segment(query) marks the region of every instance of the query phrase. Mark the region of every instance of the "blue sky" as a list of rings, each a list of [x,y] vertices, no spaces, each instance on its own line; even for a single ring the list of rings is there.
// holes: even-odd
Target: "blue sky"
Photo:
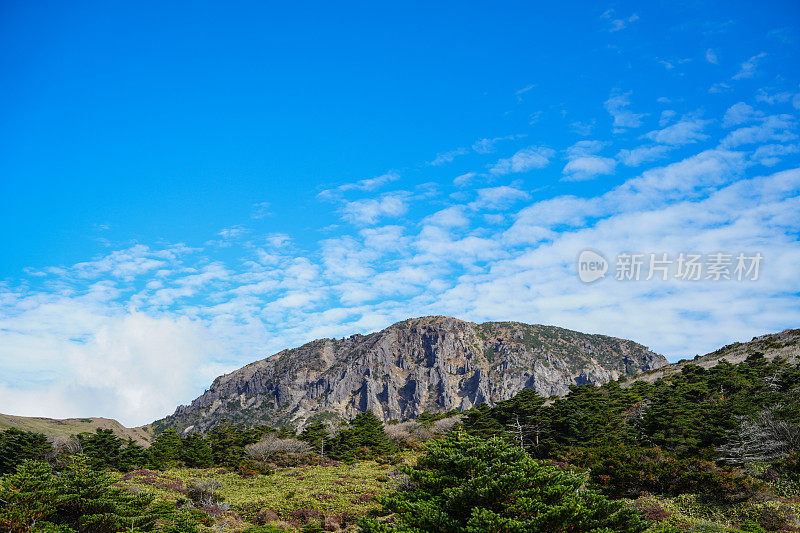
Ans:
[[[800,261],[800,150],[797,119],[800,114],[800,9],[796,3],[695,2],[644,6],[639,3],[397,3],[238,3],[3,2],[0,20],[0,247],[0,403],[3,411],[21,415],[116,417],[128,424],[147,423],[192,399],[220,373],[311,339],[371,331],[413,315],[448,314],[471,320],[518,320],[633,338],[673,360],[800,324],[798,265]],[[574,259],[587,247],[613,260],[619,253],[762,253],[764,260],[758,281],[616,281],[612,275],[591,285],[578,281]]]

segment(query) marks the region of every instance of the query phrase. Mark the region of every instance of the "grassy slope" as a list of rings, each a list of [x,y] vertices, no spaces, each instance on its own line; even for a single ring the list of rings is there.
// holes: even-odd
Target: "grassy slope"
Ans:
[[[214,529],[240,530],[255,524],[258,510],[267,510],[275,513],[268,522],[289,531],[299,531],[309,515],[323,516],[345,526],[347,531],[357,531],[355,520],[381,508],[373,497],[385,494],[395,487],[394,466],[378,464],[372,461],[362,461],[354,465],[314,466],[278,469],[274,474],[244,478],[235,473],[218,468],[200,469],[174,469],[164,472],[143,470],[120,476],[120,483],[136,491],[143,491],[172,502],[185,497],[185,490],[192,481],[216,480],[223,484],[219,492],[232,509],[215,515]],[[625,500],[628,505],[640,509],[644,515],[652,520],[652,531],[660,531],[658,526],[668,524],[686,531],[721,531],[749,519],[759,520],[770,514],[800,515],[800,499],[787,494],[783,497],[772,497],[735,504],[710,504],[693,495],[687,494],[678,497],[644,496],[635,501]],[[405,460],[414,461],[419,454],[409,454]],[[794,487],[791,493],[796,494],[799,487]],[[309,510],[320,514],[313,515]]]
[[[85,432],[94,432],[97,428],[110,429],[123,439],[132,438],[141,444],[149,444],[152,436],[149,426],[145,426],[134,428],[127,428],[115,420],[103,418],[75,418],[62,420],[36,417],[28,417],[0,414],[0,431],[12,428],[42,433],[50,437],[64,437]]]
[[[220,493],[231,510],[216,517],[216,526],[237,529],[253,525],[260,510],[273,511],[277,516],[271,523],[293,531],[301,525],[308,510],[313,510],[340,523],[349,523],[352,530],[356,519],[380,508],[374,497],[387,493],[395,483],[392,474],[396,467],[369,461],[362,461],[352,465],[340,464],[333,466],[311,466],[279,469],[273,474],[245,478],[220,468],[200,469],[172,469],[165,472],[142,470],[121,476],[120,483],[131,488],[156,495],[160,499],[175,501],[185,497],[186,487],[193,481],[206,481],[212,479],[222,483]]]

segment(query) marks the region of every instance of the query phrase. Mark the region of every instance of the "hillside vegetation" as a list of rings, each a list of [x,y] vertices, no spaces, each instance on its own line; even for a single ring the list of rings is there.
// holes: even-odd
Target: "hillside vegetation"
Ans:
[[[686,361],[660,379],[619,380],[601,386],[573,385],[568,396],[546,399],[530,388],[492,407],[482,405],[462,413],[423,413],[414,421],[384,423],[369,410],[346,423],[314,422],[302,428],[219,424],[206,434],[182,435],[166,428],[147,449],[104,428],[51,444],[44,435],[13,429],[0,433],[0,527],[15,532],[77,532],[156,531],[175,533],[210,531],[265,533],[280,531],[453,532],[648,532],[655,533],[800,531],[800,363],[767,353],[769,338],[725,349],[741,354],[736,365],[718,357],[712,367]],[[791,338],[771,344],[773,350],[791,350]]]
[[[0,414],[0,431],[15,428],[27,431],[41,433],[49,437],[66,437],[88,432],[93,432],[97,429],[108,429],[121,438],[126,439],[131,438],[139,444],[149,444],[153,437],[150,425],[132,428],[127,428],[116,420],[104,418],[81,418],[59,419],[36,417],[28,417]]]

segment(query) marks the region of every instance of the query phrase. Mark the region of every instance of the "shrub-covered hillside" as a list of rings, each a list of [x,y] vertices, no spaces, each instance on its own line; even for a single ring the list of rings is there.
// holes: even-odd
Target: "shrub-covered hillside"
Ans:
[[[205,435],[163,431],[148,449],[103,429],[53,441],[38,433],[14,429],[0,432],[0,531],[83,533],[158,531],[174,533],[208,531],[263,533],[279,531],[558,532],[800,531],[800,366],[754,353],[738,364],[720,363],[710,369],[688,363],[661,380],[574,386],[567,397],[546,399],[529,390],[491,408],[484,405],[464,413],[424,414],[414,421],[383,423],[369,411],[344,424],[312,423],[298,433],[293,427],[238,427],[223,422]]]

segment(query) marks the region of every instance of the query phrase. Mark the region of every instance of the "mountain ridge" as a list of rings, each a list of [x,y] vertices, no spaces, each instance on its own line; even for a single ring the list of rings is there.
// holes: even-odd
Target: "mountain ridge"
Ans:
[[[660,367],[668,363],[664,357],[633,341],[597,334],[587,334],[553,326],[525,324],[521,322],[489,322],[478,324],[442,315],[407,319],[367,335],[356,334],[342,339],[319,339],[251,363],[235,371],[216,378],[208,390],[188,405],[179,406],[174,414],[154,423],[156,428],[173,427],[182,431],[206,431],[223,420],[238,424],[303,424],[316,420],[349,418],[370,409],[382,420],[413,418],[425,411],[465,410],[483,403],[491,404],[511,397],[524,388],[533,388],[545,396],[565,394],[571,384],[600,383]]]
[[[124,439],[131,438],[139,444],[146,445],[151,443],[153,436],[152,427],[148,425],[128,428],[113,418],[93,417],[57,419],[42,417],[29,417],[14,415],[0,414],[0,431],[12,428],[41,433],[51,438],[66,437],[87,432],[92,433],[99,429],[110,429],[118,436]]]
[[[627,380],[622,386],[631,386],[635,381],[644,380],[652,383],[659,379],[667,379],[672,375],[679,372],[686,366],[692,364],[700,366],[707,369],[717,365],[724,360],[732,364],[739,364],[752,355],[759,354],[768,359],[784,358],[790,363],[800,362],[800,329],[787,329],[780,332],[753,337],[750,341],[732,343],[707,354],[669,364],[650,371],[644,372]]]
[[[640,380],[655,381],[662,378],[668,379],[687,365],[696,364],[708,369],[724,360],[734,364],[745,360],[748,356],[759,353],[768,359],[783,358],[791,362],[800,361],[800,329],[788,329],[783,331],[758,336],[749,341],[732,343],[707,354],[691,359],[669,364],[629,377],[620,384],[625,388]],[[154,434],[166,426],[159,421],[139,427],[127,428],[114,419],[95,417],[58,419],[0,414],[0,431],[13,427],[18,429],[39,432],[52,438],[93,431],[98,428],[112,429],[117,435],[123,438],[133,437],[138,443],[146,445],[153,440]],[[320,339],[305,344],[300,348],[327,340]],[[494,322],[489,324],[524,324],[517,322]],[[293,349],[279,351],[276,355],[294,350]],[[217,378],[233,375],[235,371]],[[261,360],[252,363],[243,368],[260,362]],[[540,327],[563,329],[551,326]],[[368,335],[358,335],[364,338]]]

